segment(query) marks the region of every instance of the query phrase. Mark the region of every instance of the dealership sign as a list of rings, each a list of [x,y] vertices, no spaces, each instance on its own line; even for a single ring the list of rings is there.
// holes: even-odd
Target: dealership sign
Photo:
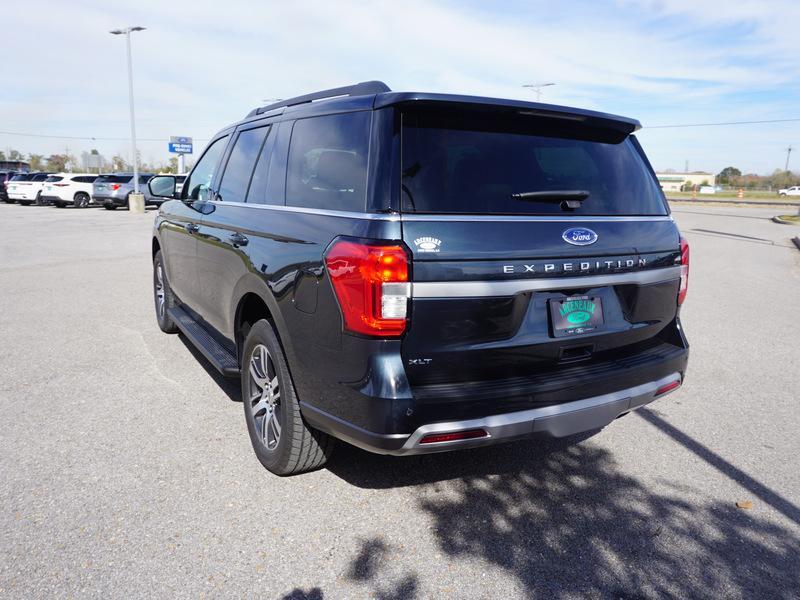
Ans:
[[[192,154],[193,148],[192,139],[191,137],[177,136],[171,136],[169,143],[169,153],[186,154]]]

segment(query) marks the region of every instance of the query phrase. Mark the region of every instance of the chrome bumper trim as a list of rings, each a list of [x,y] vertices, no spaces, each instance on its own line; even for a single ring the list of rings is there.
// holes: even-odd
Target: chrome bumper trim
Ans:
[[[432,453],[481,446],[525,437],[535,433],[548,434],[554,437],[563,437],[606,426],[622,414],[646,405],[657,398],[656,391],[663,386],[681,379],[681,373],[675,372],[658,380],[616,392],[581,400],[545,407],[469,420],[446,422],[424,425],[415,430],[402,447],[390,454],[401,455]],[[472,429],[483,429],[488,433],[488,437],[457,441],[420,444],[421,439],[430,434],[452,433]]]

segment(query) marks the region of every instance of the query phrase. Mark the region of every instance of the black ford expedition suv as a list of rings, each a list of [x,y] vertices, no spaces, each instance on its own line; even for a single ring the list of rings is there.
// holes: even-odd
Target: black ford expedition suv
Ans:
[[[374,452],[400,455],[455,450],[538,435],[563,436],[596,429],[682,385],[689,351],[678,314],[687,289],[689,255],[650,166],[633,134],[639,122],[598,112],[518,101],[421,93],[394,93],[378,81],[298,97],[258,109],[214,137],[176,197],[174,178],[157,176],[149,182],[151,195],[175,199],[160,206],[152,241],[156,315],[162,331],[183,333],[224,375],[240,378],[247,428],[258,459],[274,474],[291,474],[323,465],[336,437]]]

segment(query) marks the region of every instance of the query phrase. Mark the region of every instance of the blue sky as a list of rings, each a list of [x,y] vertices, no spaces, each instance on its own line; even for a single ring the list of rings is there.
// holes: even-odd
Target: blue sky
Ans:
[[[26,137],[0,133],[0,148],[48,154],[69,148],[75,155],[94,146],[107,156],[127,152],[128,120],[124,41],[107,31],[130,24],[148,27],[133,38],[138,136],[143,155],[146,161],[167,159],[166,140],[169,135],[189,135],[202,140],[224,125],[240,118],[264,98],[284,97],[368,79],[382,79],[394,89],[434,91],[534,99],[522,83],[556,82],[543,90],[543,101],[607,111],[637,118],[646,126],[638,135],[656,169],[684,169],[717,171],[731,164],[747,172],[768,173],[784,164],[788,144],[798,147],[792,167],[800,172],[800,121],[760,125],[651,129],[647,126],[749,120],[800,119],[800,2],[790,0],[749,1],[689,0],[580,2],[457,2],[453,0],[388,2],[320,1],[290,3],[229,1],[33,2],[6,8],[1,46],[9,64],[0,96],[0,131],[123,139],[97,141]]]

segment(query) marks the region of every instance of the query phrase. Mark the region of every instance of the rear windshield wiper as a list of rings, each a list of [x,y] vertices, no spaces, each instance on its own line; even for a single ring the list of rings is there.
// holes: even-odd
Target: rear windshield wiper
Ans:
[[[590,193],[584,190],[546,190],[542,191],[535,191],[515,193],[510,196],[515,200],[528,201],[555,202],[560,202],[562,210],[573,210],[581,207],[581,202],[589,197]]]

